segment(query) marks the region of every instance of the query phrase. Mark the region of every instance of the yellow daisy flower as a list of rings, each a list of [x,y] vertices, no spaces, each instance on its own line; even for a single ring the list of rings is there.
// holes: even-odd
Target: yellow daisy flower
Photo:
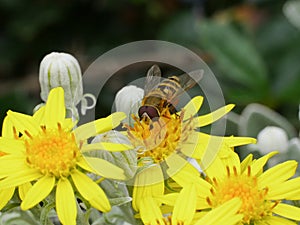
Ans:
[[[201,167],[205,168],[210,166],[214,161],[217,156],[219,151],[225,152],[230,151],[232,147],[251,143],[255,143],[255,139],[244,137],[225,137],[209,135],[198,131],[197,129],[210,124],[219,119],[229,112],[234,107],[231,104],[221,108],[207,115],[199,116],[195,116],[199,110],[203,101],[203,97],[197,96],[190,101],[181,111],[175,114],[170,114],[168,107],[162,112],[159,118],[155,121],[133,117],[136,123],[131,127],[126,125],[128,137],[133,145],[137,148],[138,158],[138,166],[140,170],[136,176],[134,181],[133,198],[133,208],[137,211],[141,210],[141,199],[148,197],[152,197],[159,196],[164,194],[164,180],[167,179],[166,175],[171,177],[180,170],[188,163],[187,158],[193,158],[200,161]],[[169,168],[165,174],[165,168]],[[183,159],[178,162],[177,158]]]
[[[0,150],[6,154],[0,158],[0,190],[9,190],[19,186],[31,183],[33,184],[26,193],[21,205],[22,210],[26,210],[31,208],[43,200],[55,189],[56,201],[56,211],[61,223],[71,225],[76,223],[77,207],[74,192],[76,189],[83,198],[95,208],[101,211],[106,212],[112,208],[103,190],[92,180],[86,175],[84,171],[91,172],[106,178],[119,179],[126,179],[122,169],[102,159],[85,156],[82,153],[97,149],[102,149],[112,151],[126,150],[133,147],[127,145],[114,143],[101,143],[87,144],[87,139],[97,134],[108,131],[119,125],[120,121],[125,118],[124,113],[115,113],[109,116],[83,125],[73,129],[75,125],[70,118],[65,118],[66,110],[64,100],[64,92],[62,88],[58,87],[51,90],[46,105],[41,108],[32,116],[10,111],[7,112],[7,118],[10,123],[10,130],[15,138],[5,135],[0,138]]]
[[[300,200],[300,177],[289,179],[294,176],[297,166],[297,162],[292,160],[279,164],[265,171],[262,170],[269,158],[276,154],[275,151],[256,160],[252,160],[252,154],[241,162],[238,156],[235,152],[236,157],[233,156],[230,164],[223,162],[222,166],[214,164],[210,171],[206,171],[207,176],[205,180],[199,177],[197,170],[191,166],[186,167],[173,176],[174,180],[183,187],[192,182],[196,184],[197,194],[197,210],[213,209],[221,205],[231,199],[237,197],[242,200],[242,204],[238,212],[244,215],[238,224],[242,225],[281,224],[296,224],[291,220],[300,221],[300,208],[294,206],[287,203],[286,200]]]
[[[216,208],[210,211],[205,213],[201,213],[201,215],[196,215],[196,184],[191,183],[183,187],[179,193],[175,193],[169,194],[159,197],[147,197],[141,200],[141,208],[140,215],[145,225],[165,225],[178,224],[191,225],[189,224],[198,225],[235,225],[243,218],[243,214],[237,214],[238,211],[242,203],[240,199],[236,198],[232,199]],[[161,208],[168,205],[173,206],[170,211],[170,208],[163,209],[165,216],[163,216]],[[160,208],[160,204],[164,204],[164,206]]]

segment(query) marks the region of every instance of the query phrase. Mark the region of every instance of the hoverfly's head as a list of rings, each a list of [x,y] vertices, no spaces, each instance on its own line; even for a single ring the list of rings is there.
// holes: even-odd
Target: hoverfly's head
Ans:
[[[158,119],[160,115],[159,111],[156,107],[147,105],[146,105],[139,107],[138,113],[140,120],[144,119],[144,118],[146,119],[155,120],[155,118]]]

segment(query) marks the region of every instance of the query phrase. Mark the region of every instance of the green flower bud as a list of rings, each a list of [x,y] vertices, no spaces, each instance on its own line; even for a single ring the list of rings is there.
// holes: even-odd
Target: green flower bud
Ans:
[[[46,101],[50,90],[53,88],[60,86],[64,88],[65,94],[65,98],[66,106],[71,108],[73,105],[77,105],[80,101],[82,97],[83,93],[82,82],[82,75],[80,67],[78,62],[72,55],[65,53],[60,53],[54,52],[49,54],[44,57],[40,64],[39,77],[41,88],[41,96],[42,100]]]
[[[46,102],[49,93],[51,89],[60,86],[64,89],[65,93],[65,104],[68,111],[68,115],[79,119],[78,112],[76,106],[80,101],[82,102],[81,107],[81,112],[84,116],[86,109],[95,107],[96,102],[96,98],[92,95],[88,94],[83,95],[82,73],[78,62],[72,55],[65,53],[60,53],[54,52],[49,54],[44,57],[40,64],[39,74],[39,78],[41,89],[41,95],[42,100]],[[91,98],[93,102],[91,106],[88,107],[86,97]],[[39,107],[37,105],[36,109]]]

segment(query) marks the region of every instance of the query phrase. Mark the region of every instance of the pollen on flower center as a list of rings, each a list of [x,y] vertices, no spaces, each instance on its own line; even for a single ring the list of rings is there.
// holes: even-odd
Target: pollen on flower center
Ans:
[[[248,169],[248,174],[242,174],[238,175],[235,168],[231,174],[227,166],[227,177],[223,181],[219,182],[213,179],[214,188],[211,189],[212,197],[207,199],[208,203],[214,207],[216,207],[231,199],[235,197],[239,197],[242,201],[242,205],[239,211],[240,213],[244,214],[243,220],[247,225],[256,220],[259,220],[268,215],[271,215],[271,211],[279,202],[273,202],[266,200],[266,197],[268,190],[267,188],[263,189],[259,189],[257,183],[257,178],[251,175],[250,166]]]
[[[186,122],[182,122],[183,114],[182,112],[181,115],[174,114],[170,114],[168,110],[165,110],[158,119],[153,121],[151,120],[140,119],[136,117],[132,117],[135,121],[134,126],[132,127],[127,126],[127,130],[129,138],[135,147],[141,147],[138,151],[139,159],[150,159],[154,161],[152,162],[158,163],[164,160],[168,156],[172,153],[179,150],[181,143],[187,140],[188,136],[194,128],[192,125],[192,119]]]
[[[41,130],[36,136],[26,135],[30,138],[25,141],[26,147],[26,160],[30,167],[38,169],[41,173],[46,174],[51,174],[57,177],[64,176],[68,176],[70,171],[75,167],[79,155],[80,157],[80,152],[75,139],[74,135],[69,131],[65,131],[62,129],[59,123],[57,128],[47,129],[42,125]]]

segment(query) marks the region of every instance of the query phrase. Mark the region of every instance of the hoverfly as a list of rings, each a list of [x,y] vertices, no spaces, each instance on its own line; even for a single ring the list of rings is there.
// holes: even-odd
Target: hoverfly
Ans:
[[[140,107],[138,113],[140,119],[147,118],[152,120],[159,117],[162,112],[167,107],[171,115],[177,112],[175,107],[178,102],[178,96],[187,90],[193,87],[203,76],[203,70],[199,70],[191,72],[190,75],[186,74],[183,74],[179,76],[172,76],[165,79],[161,82],[161,73],[160,68],[156,65],[154,65],[148,70],[144,89],[145,93]]]

